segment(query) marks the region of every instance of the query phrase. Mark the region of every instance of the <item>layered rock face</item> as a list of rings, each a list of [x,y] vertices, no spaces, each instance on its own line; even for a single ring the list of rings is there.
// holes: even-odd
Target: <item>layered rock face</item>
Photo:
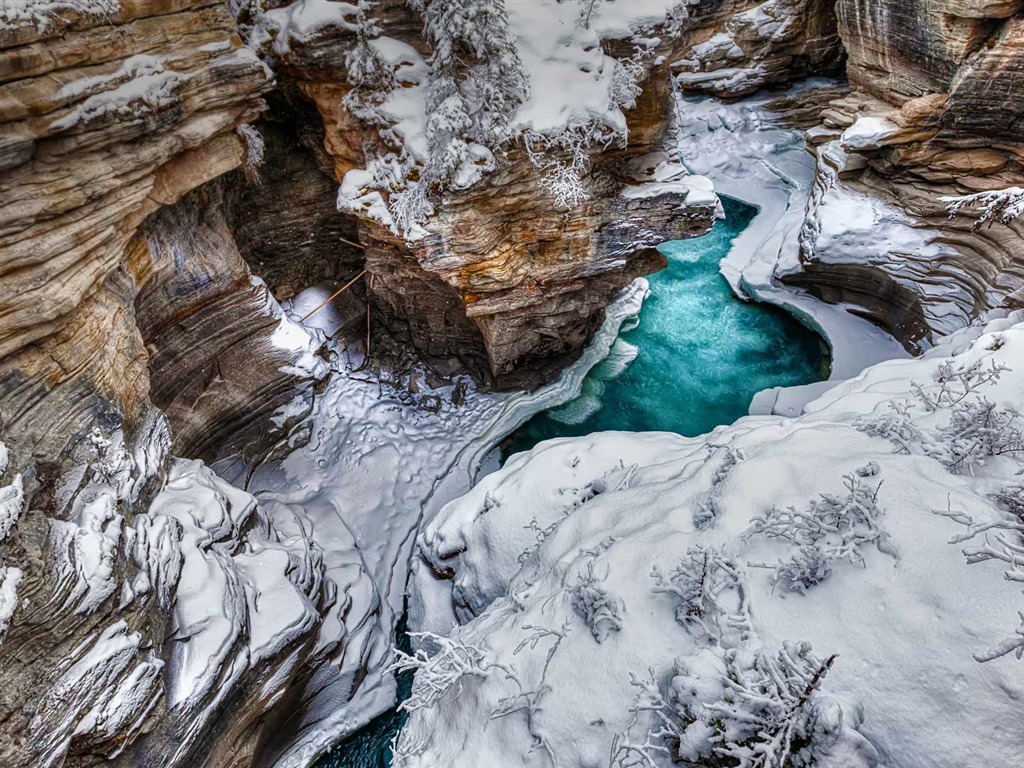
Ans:
[[[690,34],[691,44],[683,51],[683,58],[674,63],[680,87],[687,90],[700,90],[724,98],[734,98],[750,94],[767,85],[788,82],[798,77],[827,75],[840,72],[845,54],[839,39],[833,3],[820,0],[769,0],[763,3],[733,2],[727,12],[708,19]]]
[[[535,387],[579,354],[599,324],[610,298],[633,278],[660,269],[665,261],[653,248],[664,241],[703,234],[711,225],[715,212],[714,200],[702,190],[691,196],[685,187],[663,195],[643,191],[660,161],[648,156],[662,148],[671,107],[669,62],[675,59],[680,40],[666,38],[658,49],[645,53],[644,78],[633,106],[626,111],[628,143],[613,151],[592,150],[586,181],[591,199],[565,208],[543,185],[543,172],[518,142],[506,147],[495,171],[492,158],[479,161],[489,172],[467,190],[448,190],[417,237],[407,238],[382,222],[377,209],[355,207],[375,306],[391,324],[407,328],[413,345],[439,368],[466,368],[480,381],[502,387]],[[320,110],[326,130],[325,145],[334,162],[335,178],[342,184],[347,174],[394,149],[376,128],[354,117],[345,99],[352,89],[347,57],[360,40],[354,14],[293,40],[289,36],[304,9],[296,3],[283,5],[264,49]],[[410,91],[421,85],[428,47],[421,30],[422,21],[398,0],[375,4],[374,19],[387,46],[399,87]],[[627,40],[609,40],[605,46],[615,56],[625,58],[635,53]]]
[[[253,149],[235,129],[259,115],[271,73],[240,41],[226,3],[197,0],[132,0],[124,2],[6,4],[0,11],[0,341],[0,662],[5,674],[0,699],[0,763],[11,766],[92,765],[107,759],[134,765],[230,764],[254,750],[254,727],[275,696],[267,677],[283,682],[312,639],[310,631],[335,594],[324,578],[318,549],[273,516],[199,464],[170,462],[168,453],[210,457],[253,424],[265,433],[268,413],[308,388],[317,362],[293,337],[267,287],[252,279],[229,230],[219,189],[207,183],[246,162]],[[198,606],[187,596],[199,583],[218,590],[212,606]],[[287,598],[262,610],[255,600],[262,590]]]
[[[833,102],[822,114],[822,124],[808,135],[819,148],[819,177],[802,240],[803,272],[786,278],[828,300],[853,303],[914,350],[995,307],[1018,306],[1024,295],[1024,266],[1020,246],[1024,225],[1011,217],[991,219],[980,225],[978,206],[964,205],[952,218],[948,210],[952,197],[1016,187],[1024,176],[1022,136],[1019,122],[1024,26],[1020,3],[873,3],[841,1],[837,6],[841,35],[849,54],[850,95]]]

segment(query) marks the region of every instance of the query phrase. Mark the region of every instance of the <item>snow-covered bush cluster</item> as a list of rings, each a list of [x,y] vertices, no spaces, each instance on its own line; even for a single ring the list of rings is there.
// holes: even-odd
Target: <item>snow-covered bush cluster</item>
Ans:
[[[675,597],[676,603],[675,616],[678,623],[704,635],[710,643],[727,647],[738,645],[749,638],[752,632],[749,614],[749,600],[740,570],[740,566],[723,555],[720,549],[697,546],[690,548],[677,566],[666,577],[657,565],[651,573],[656,582],[651,591]]]
[[[827,764],[830,747],[847,737],[840,704],[821,693],[821,687],[837,656],[818,659],[808,643],[786,643],[776,654],[762,648],[754,653],[738,650],[706,651],[678,660],[671,684],[671,707],[683,726],[673,758],[684,765],[707,765],[709,760],[719,760],[722,764],[753,768],[781,768]],[[871,764],[869,758],[848,764]]]
[[[578,582],[570,588],[570,601],[574,611],[583,619],[598,643],[603,642],[610,634],[621,630],[623,606],[622,601],[613,596],[603,583],[608,574],[596,575],[594,568],[594,561],[589,561]]]
[[[1009,367],[991,360],[986,362],[978,360],[968,364],[955,365],[951,360],[941,363],[932,374],[932,384],[926,386],[915,381],[911,385],[911,397],[894,399],[888,403],[888,413],[861,418],[857,423],[858,428],[871,435],[888,438],[901,453],[927,455],[940,461],[953,473],[974,473],[991,457],[1018,455],[1024,453],[1024,426],[1015,407],[998,405],[981,394],[984,387],[996,383]],[[945,414],[945,422],[935,420],[938,414]],[[1001,343],[996,336],[993,345]]]
[[[774,506],[764,514],[755,516],[744,537],[758,536],[785,541],[790,545],[784,557],[774,569],[773,583],[786,591],[803,593],[831,576],[834,562],[843,560],[863,565],[862,545],[875,545],[879,550],[895,557],[897,553],[888,542],[889,537],[881,525],[882,511],[876,503],[881,482],[872,486],[863,479],[878,474],[878,464],[873,463],[843,477],[847,493],[842,496],[826,493],[811,502],[806,510],[798,510],[794,505],[782,510]]]
[[[884,362],[824,393],[799,418],[749,417],[697,439],[662,433],[602,433],[548,442],[515,457],[427,523],[418,543],[424,560],[415,572],[411,611],[429,630],[485,651],[491,674],[464,679],[435,705],[413,712],[402,734],[411,748],[398,757],[398,766],[538,765],[695,766],[957,768],[982,762],[998,765],[1024,749],[1024,735],[1017,726],[1024,669],[1013,657],[1024,648],[1020,588],[1024,581],[1022,458],[1012,451],[987,457],[970,472],[920,449],[894,450],[889,437],[863,428],[891,412],[890,401],[909,400],[904,431],[943,442],[952,411],[979,400],[978,386],[999,413],[1024,404],[1024,381],[1000,371],[1024,364],[1024,332],[1019,317],[958,334],[919,359]],[[567,615],[589,625],[613,599],[614,632],[567,631],[534,644],[535,627],[557,627]],[[530,717],[492,717],[503,702],[528,700]]]
[[[808,643],[785,643],[778,652],[712,648],[678,659],[667,691],[662,691],[655,681],[632,680],[639,691],[632,711],[652,713],[659,725],[641,744],[619,735],[613,742],[611,768],[656,767],[669,757],[671,764],[696,767],[712,765],[745,768],[789,768],[830,765],[873,766],[877,757],[869,743],[846,725],[841,704],[820,691],[827,675],[838,657],[834,654],[824,659],[816,657]],[[843,763],[834,762],[833,747],[844,744]]]
[[[410,696],[401,704],[401,708],[409,712],[432,707],[467,676],[485,676],[494,668],[492,664],[487,663],[485,653],[480,649],[452,639],[430,633],[410,633],[414,639],[431,647],[432,653],[422,647],[411,654],[395,649],[396,658],[388,670],[397,673],[413,670],[417,671]]]
[[[944,197],[939,199],[948,204],[947,208],[951,218],[961,215],[976,215],[975,230],[986,224],[990,225],[995,222],[1008,223],[1019,217],[1024,211],[1024,189],[1017,187],[1010,187],[1002,190],[981,192],[959,197]]]

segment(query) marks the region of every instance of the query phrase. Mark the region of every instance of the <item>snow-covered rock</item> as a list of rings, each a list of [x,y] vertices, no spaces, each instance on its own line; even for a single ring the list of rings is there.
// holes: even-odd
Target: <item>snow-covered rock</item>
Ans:
[[[693,440],[661,433],[608,433],[551,441],[515,458],[443,509],[421,534],[415,593],[434,610],[423,629],[447,639],[420,638],[425,654],[471,658],[470,672],[442,679],[430,706],[413,706],[396,751],[398,766],[535,765],[544,752],[558,766],[641,765],[700,764],[712,755],[781,755],[786,746],[817,765],[952,768],[981,763],[1004,766],[1024,745],[1018,722],[1024,667],[1014,656],[1024,645],[1019,631],[1021,526],[1019,501],[1024,443],[1015,410],[1023,404],[1024,328],[1020,315],[954,338],[922,359],[884,362],[828,392],[796,420],[752,416]],[[598,637],[574,596],[582,583],[599,592],[603,605],[615,605],[615,629]],[[999,439],[963,438],[962,417],[981,407]],[[804,682],[781,685],[779,670]],[[430,670],[420,670],[417,684],[430,682]]]

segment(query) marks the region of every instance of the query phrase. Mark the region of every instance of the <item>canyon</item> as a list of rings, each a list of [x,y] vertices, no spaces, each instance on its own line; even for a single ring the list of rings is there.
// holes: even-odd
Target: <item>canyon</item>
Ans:
[[[494,663],[547,671],[545,651],[520,625],[547,626],[545,602],[578,587],[578,547],[625,552],[608,570],[632,612],[648,599],[632,547],[650,533],[609,523],[634,509],[677,550],[680,508],[650,502],[670,479],[680,499],[719,504],[730,536],[757,510],[802,503],[837,477],[873,463],[912,479],[895,504],[916,510],[895,536],[911,562],[923,562],[946,539],[929,530],[936,485],[999,518],[993,494],[1012,483],[1017,447],[966,477],[936,469],[934,455],[889,456],[889,442],[854,425],[888,408],[886,397],[948,365],[1019,362],[1018,312],[1024,305],[1023,9],[1021,0],[766,0],[622,0],[513,2],[368,0],[10,0],[0,7],[0,564],[0,764],[14,766],[304,766],[395,702],[392,643],[403,612],[413,627],[478,648],[506,630],[517,642],[494,648]],[[662,243],[704,237],[724,213],[718,193],[759,207],[721,267],[737,296],[779,305],[825,337],[833,353],[830,381],[755,397],[754,416],[711,439],[586,437],[512,458],[498,471],[495,447],[537,412],[572,401],[644,301],[646,277],[666,267]],[[402,765],[527,764],[541,751],[558,750],[558,765],[606,763],[613,729],[630,724],[628,672],[673,667],[673,632],[643,626],[633,670],[617,669],[616,707],[572,709],[573,672],[597,659],[577,626],[551,678],[564,723],[509,705],[490,730],[478,720],[516,692],[495,675],[451,699],[449,722],[430,708],[414,714],[396,755]],[[990,748],[1007,755],[1020,746],[1014,732],[979,726],[976,740],[902,745],[876,725],[886,698],[848,684],[849,697],[867,700],[868,723],[843,699],[829,765],[936,765]],[[1021,684],[1019,671],[980,671],[968,652],[963,662],[943,657],[943,670],[978,695],[980,718],[1007,722],[1008,702],[977,690]],[[969,570],[963,591],[985,591],[987,602],[963,620],[998,634],[1017,593]],[[794,596],[756,631],[774,643],[786,621],[807,628],[826,614],[796,615]],[[822,477],[750,497],[764,471],[792,477],[819,460]],[[876,675],[856,645],[810,627],[807,637]],[[564,488],[595,490],[540,547],[526,539],[562,520]],[[1010,372],[997,385],[999,405],[1024,407]],[[906,604],[954,604],[916,581]],[[948,711],[910,701],[920,731]],[[497,31],[474,38],[460,14]],[[736,460],[747,487],[724,481]],[[967,629],[943,640],[975,647]],[[526,502],[500,489],[536,488]]]

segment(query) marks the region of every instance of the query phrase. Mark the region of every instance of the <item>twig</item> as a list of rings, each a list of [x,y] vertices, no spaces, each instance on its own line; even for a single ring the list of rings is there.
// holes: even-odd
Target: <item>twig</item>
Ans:
[[[360,244],[349,240],[345,238],[339,237],[338,239],[342,242],[349,245],[362,250],[367,250],[366,246]]]
[[[326,306],[366,274],[367,270],[365,268],[361,273],[340,289],[325,300],[319,305],[301,318],[299,322],[303,322],[318,311]]]
[[[367,310],[366,347],[366,358],[370,358],[371,348],[371,304],[372,298],[371,296],[374,284],[375,274],[370,274],[369,288],[366,299]]]

